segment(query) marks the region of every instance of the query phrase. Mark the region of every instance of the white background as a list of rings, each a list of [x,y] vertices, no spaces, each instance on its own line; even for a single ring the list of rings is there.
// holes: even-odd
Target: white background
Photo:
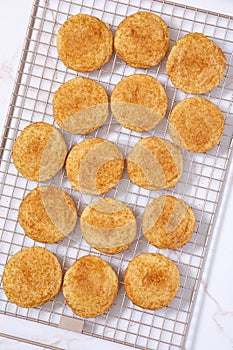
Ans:
[[[210,268],[206,269],[202,281],[200,293],[202,297],[200,311],[198,315],[198,326],[192,330],[195,335],[187,345],[187,349],[198,350],[206,349],[217,350],[228,350],[233,349],[233,276],[232,272],[233,262],[233,240],[232,223],[233,201],[233,189],[231,188],[225,196],[226,203],[223,208],[224,214],[218,227],[217,238],[212,244],[208,258]],[[2,132],[4,121],[6,115],[14,80],[22,48],[32,4],[32,0],[0,0],[0,111],[0,133]],[[0,316],[0,333],[5,333],[60,347],[67,349],[76,349],[89,350],[95,348],[105,350],[109,349],[116,350],[127,349],[126,347],[66,331],[50,328],[32,323],[28,324],[21,320]],[[233,0],[227,0],[189,0],[180,0],[181,3],[227,14],[233,16]],[[5,350],[12,349],[38,349],[38,347],[10,340],[0,336],[0,348]],[[228,181],[232,183],[233,178],[231,174]]]

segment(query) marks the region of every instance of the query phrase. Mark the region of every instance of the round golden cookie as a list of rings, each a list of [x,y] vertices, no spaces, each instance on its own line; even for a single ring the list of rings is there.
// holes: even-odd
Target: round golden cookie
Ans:
[[[79,316],[87,318],[96,317],[107,311],[112,305],[117,295],[118,289],[118,278],[110,265],[99,257],[88,255],[80,258],[69,268],[64,277],[63,288],[63,292],[67,303],[73,311],[73,312]]]
[[[87,134],[99,128],[106,120],[108,116],[108,97],[104,88],[96,82],[90,79],[81,77],[72,79],[60,86],[54,95],[52,103],[53,107],[53,114],[56,121],[62,129],[73,134]]]
[[[92,195],[98,195],[107,192],[118,183],[122,175],[124,164],[124,160],[121,152],[113,143],[105,139],[97,138],[89,138],[75,145],[70,152],[66,161],[66,169],[68,178],[74,188],[79,192]]]
[[[152,129],[161,122],[165,115],[167,110],[168,102],[166,93],[162,85],[156,79],[151,76],[143,74],[136,74],[125,78],[116,85],[111,96],[111,108],[115,118],[123,127],[140,132],[147,131]]]
[[[201,33],[191,33],[184,36],[179,40],[176,43],[173,47],[168,57],[166,65],[166,70],[173,85],[184,92],[194,94],[203,94],[215,88],[222,80],[226,67],[226,59],[224,54],[220,48],[211,40]]]
[[[80,72],[89,72],[97,69],[103,66],[107,62],[108,62],[111,56],[113,47],[113,36],[107,25],[96,17],[85,14],[77,14],[68,19],[60,28],[57,35],[57,48],[59,57],[61,60],[67,67]]]
[[[185,99],[176,105],[171,113],[169,123],[169,132],[174,142],[180,147],[193,152],[207,152],[216,146],[220,141],[224,131],[224,118],[222,113],[216,105],[208,100],[200,97],[196,97],[194,98],[189,98]]]
[[[180,277],[178,268],[174,262],[168,258],[160,254],[155,254],[145,253],[137,256],[129,263],[124,276],[124,283],[126,292],[130,300],[136,305],[142,308],[153,310],[159,309],[169,305],[174,298],[180,286]]]
[[[160,196],[152,201],[146,208],[143,217],[142,230],[145,237],[151,244],[161,249],[173,249],[178,248],[186,244],[191,239],[195,226],[195,216],[190,206],[184,201],[172,196]]]
[[[152,136],[140,140],[133,148],[129,154],[127,160],[127,169],[130,180],[135,184],[149,190],[156,190],[168,188],[174,186],[178,181],[182,173],[182,155],[178,147],[166,140]]]
[[[68,194],[62,190],[51,186],[38,187],[32,190],[24,199],[20,204],[18,217],[20,224],[26,235],[36,241],[50,244],[54,243],[62,239],[70,233],[75,227],[77,220],[77,211],[74,203]]]
[[[37,122],[26,127],[15,141],[13,145],[12,156],[14,164],[18,171],[25,177],[30,180],[37,181],[46,181],[58,173],[63,167],[67,153],[67,145],[61,133],[52,125],[42,122]]]
[[[133,241],[136,235],[137,229],[136,220],[132,211],[130,208],[121,202],[111,198],[105,198],[93,202],[84,209],[80,219],[80,223],[82,235],[91,246],[100,251],[107,254],[116,254],[127,249]]]
[[[44,248],[40,247],[32,247],[21,250],[8,260],[3,273],[3,285],[4,291],[8,299],[13,303],[21,307],[27,308],[40,306],[53,298],[60,290],[62,281],[62,272],[60,264],[56,257],[51,252]]]
[[[121,22],[116,31],[114,39],[114,47],[117,55],[124,61],[131,66],[137,68],[146,68],[157,65],[165,56],[169,48],[169,30],[165,22],[158,16],[150,12],[138,12],[131,15]]]

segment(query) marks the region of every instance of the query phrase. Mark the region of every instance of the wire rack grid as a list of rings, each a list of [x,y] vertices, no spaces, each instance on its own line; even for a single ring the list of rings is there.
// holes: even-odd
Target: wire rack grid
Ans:
[[[224,78],[218,87],[205,96],[217,104],[224,114],[226,120],[224,135],[219,145],[207,154],[196,154],[183,151],[184,163],[184,172],[179,182],[174,188],[163,191],[148,191],[131,184],[125,171],[118,185],[105,195],[122,201],[131,207],[137,218],[139,228],[137,238],[128,250],[118,255],[110,256],[99,253],[90,247],[82,237],[78,225],[71,235],[54,245],[46,245],[58,258],[65,272],[77,258],[90,253],[100,256],[111,264],[119,276],[120,284],[118,296],[112,308],[106,313],[94,319],[84,320],[82,333],[111,340],[143,349],[182,349],[206,249],[232,148],[233,122],[233,64],[232,60],[233,44],[233,18],[163,1],[141,0],[76,0],[35,0],[13,95],[1,148],[0,182],[1,188],[0,226],[1,232],[0,259],[0,276],[5,264],[10,257],[22,248],[37,245],[44,246],[25,236],[17,220],[18,210],[20,203],[27,193],[39,184],[26,180],[16,170],[11,159],[12,144],[21,131],[30,123],[43,121],[56,125],[53,118],[51,103],[54,92],[61,84],[76,76],[76,72],[66,68],[58,58],[55,44],[57,31],[63,22],[72,15],[79,13],[91,14],[108,23],[114,32],[119,23],[127,16],[140,10],[152,12],[162,17],[170,28],[171,46],[181,37],[188,32],[201,32],[212,38],[223,50],[227,59],[227,68]],[[126,296],[122,282],[125,269],[132,258],[142,252],[159,252],[169,257],[178,264],[181,277],[181,286],[176,297],[169,306],[157,311],[144,310],[133,305]],[[141,218],[146,205],[161,194],[172,194],[187,201],[193,208],[197,221],[195,231],[190,242],[180,249],[162,251],[150,246],[141,233]],[[174,105],[188,96],[172,86],[165,71],[165,59],[158,66],[145,70],[131,68],[113,54],[112,59],[99,70],[77,75],[89,77],[103,85],[110,95],[113,88],[123,77],[136,73],[146,73],[157,78],[165,87],[169,102],[168,117]],[[65,302],[61,292],[51,301],[40,307],[32,309],[24,309],[16,306],[7,300],[1,285],[0,290],[0,313],[30,320],[58,327],[62,317],[66,316],[77,319]],[[85,137],[102,137],[114,142],[126,156],[140,138],[154,135],[170,139],[167,130],[167,118],[152,132],[140,133],[127,130],[120,126],[111,115],[101,128]],[[81,194],[71,188],[64,169],[50,181],[45,183],[63,188],[74,200],[80,214],[88,203],[98,198]],[[69,147],[85,138],[84,136],[63,133]]]

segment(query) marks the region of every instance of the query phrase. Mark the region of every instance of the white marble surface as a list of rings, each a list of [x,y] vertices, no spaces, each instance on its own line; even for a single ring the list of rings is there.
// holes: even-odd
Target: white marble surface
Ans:
[[[207,264],[199,293],[200,297],[200,311],[196,317],[197,321],[192,323],[190,335],[186,348],[194,350],[210,349],[215,350],[228,350],[233,349],[233,279],[232,275],[233,255],[232,217],[233,207],[233,188],[229,187],[229,191],[225,195],[225,204],[223,208],[224,213],[217,227],[218,232],[209,252]],[[6,1],[0,0],[0,7],[0,104],[1,108],[0,133],[2,132],[4,122],[17,69],[32,3],[32,0],[12,0]],[[127,349],[126,347],[70,332],[31,323],[5,316],[0,316],[0,334],[4,333],[32,340],[36,342],[47,344],[65,349],[80,349],[84,350],[97,349]],[[216,1],[210,0],[204,2],[200,0],[181,0],[180,2],[199,7],[203,6],[210,10],[219,11],[233,15],[233,0]],[[24,350],[41,348],[35,345],[30,345],[21,341],[14,341],[0,335],[0,349],[15,349]],[[233,179],[232,174],[228,180],[231,184]],[[46,348],[42,345],[41,349]]]

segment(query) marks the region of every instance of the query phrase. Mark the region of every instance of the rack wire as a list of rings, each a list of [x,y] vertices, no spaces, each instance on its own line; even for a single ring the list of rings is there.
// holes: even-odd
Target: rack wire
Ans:
[[[100,256],[111,264],[119,276],[120,286],[118,296],[112,308],[106,313],[94,319],[84,320],[82,333],[87,334],[144,349],[182,349],[205,253],[221,191],[232,148],[233,124],[233,17],[226,16],[160,0],[81,0],[35,0],[28,29],[8,116],[1,148],[0,184],[1,188],[0,213],[1,244],[0,249],[0,276],[8,259],[20,249],[34,245],[45,246],[57,256],[65,272],[77,258],[90,253]],[[152,12],[162,17],[170,28],[171,46],[181,37],[188,32],[201,32],[212,38],[223,50],[227,59],[227,68],[224,78],[218,87],[205,95],[222,110],[226,121],[224,135],[219,145],[207,154],[197,154],[183,151],[184,169],[181,179],[174,188],[162,191],[148,191],[131,184],[125,171],[119,184],[105,195],[122,201],[131,207],[137,217],[139,230],[137,237],[129,249],[121,254],[110,256],[102,254],[91,248],[82,237],[78,225],[71,235],[54,245],[44,245],[33,241],[25,235],[17,220],[18,210],[20,203],[27,193],[38,185],[22,177],[16,170],[11,159],[12,144],[24,127],[34,122],[43,121],[56,125],[52,115],[51,103],[54,92],[61,84],[78,75],[91,78],[103,85],[110,95],[113,88],[123,77],[136,73],[145,73],[157,78],[165,87],[169,102],[167,117],[174,106],[188,95],[178,90],[171,84],[165,71],[165,59],[158,66],[145,70],[131,68],[113,54],[110,61],[99,70],[89,73],[78,73],[66,68],[58,58],[55,42],[57,31],[64,21],[72,15],[79,13],[91,14],[108,23],[114,32],[119,23],[127,16],[140,10]],[[181,286],[176,297],[169,306],[157,311],[144,310],[132,304],[125,294],[123,283],[123,275],[129,261],[141,252],[159,252],[169,257],[178,264],[181,277]],[[161,194],[172,194],[187,201],[193,208],[197,221],[195,231],[190,242],[180,249],[161,251],[149,245],[141,233],[141,218],[146,205]],[[67,316],[73,319],[78,319],[66,304],[61,292],[51,301],[40,307],[32,309],[25,309],[18,307],[7,300],[1,285],[0,290],[0,313],[34,321],[58,327],[62,318]],[[154,135],[170,139],[167,130],[167,118],[152,132],[140,133],[124,129],[111,116],[101,128],[85,137],[102,137],[115,142],[126,156],[140,138]],[[75,201],[80,215],[84,207],[97,197],[80,194],[71,188],[64,170],[46,183],[63,188]],[[84,136],[63,133],[69,147],[85,138]]]

